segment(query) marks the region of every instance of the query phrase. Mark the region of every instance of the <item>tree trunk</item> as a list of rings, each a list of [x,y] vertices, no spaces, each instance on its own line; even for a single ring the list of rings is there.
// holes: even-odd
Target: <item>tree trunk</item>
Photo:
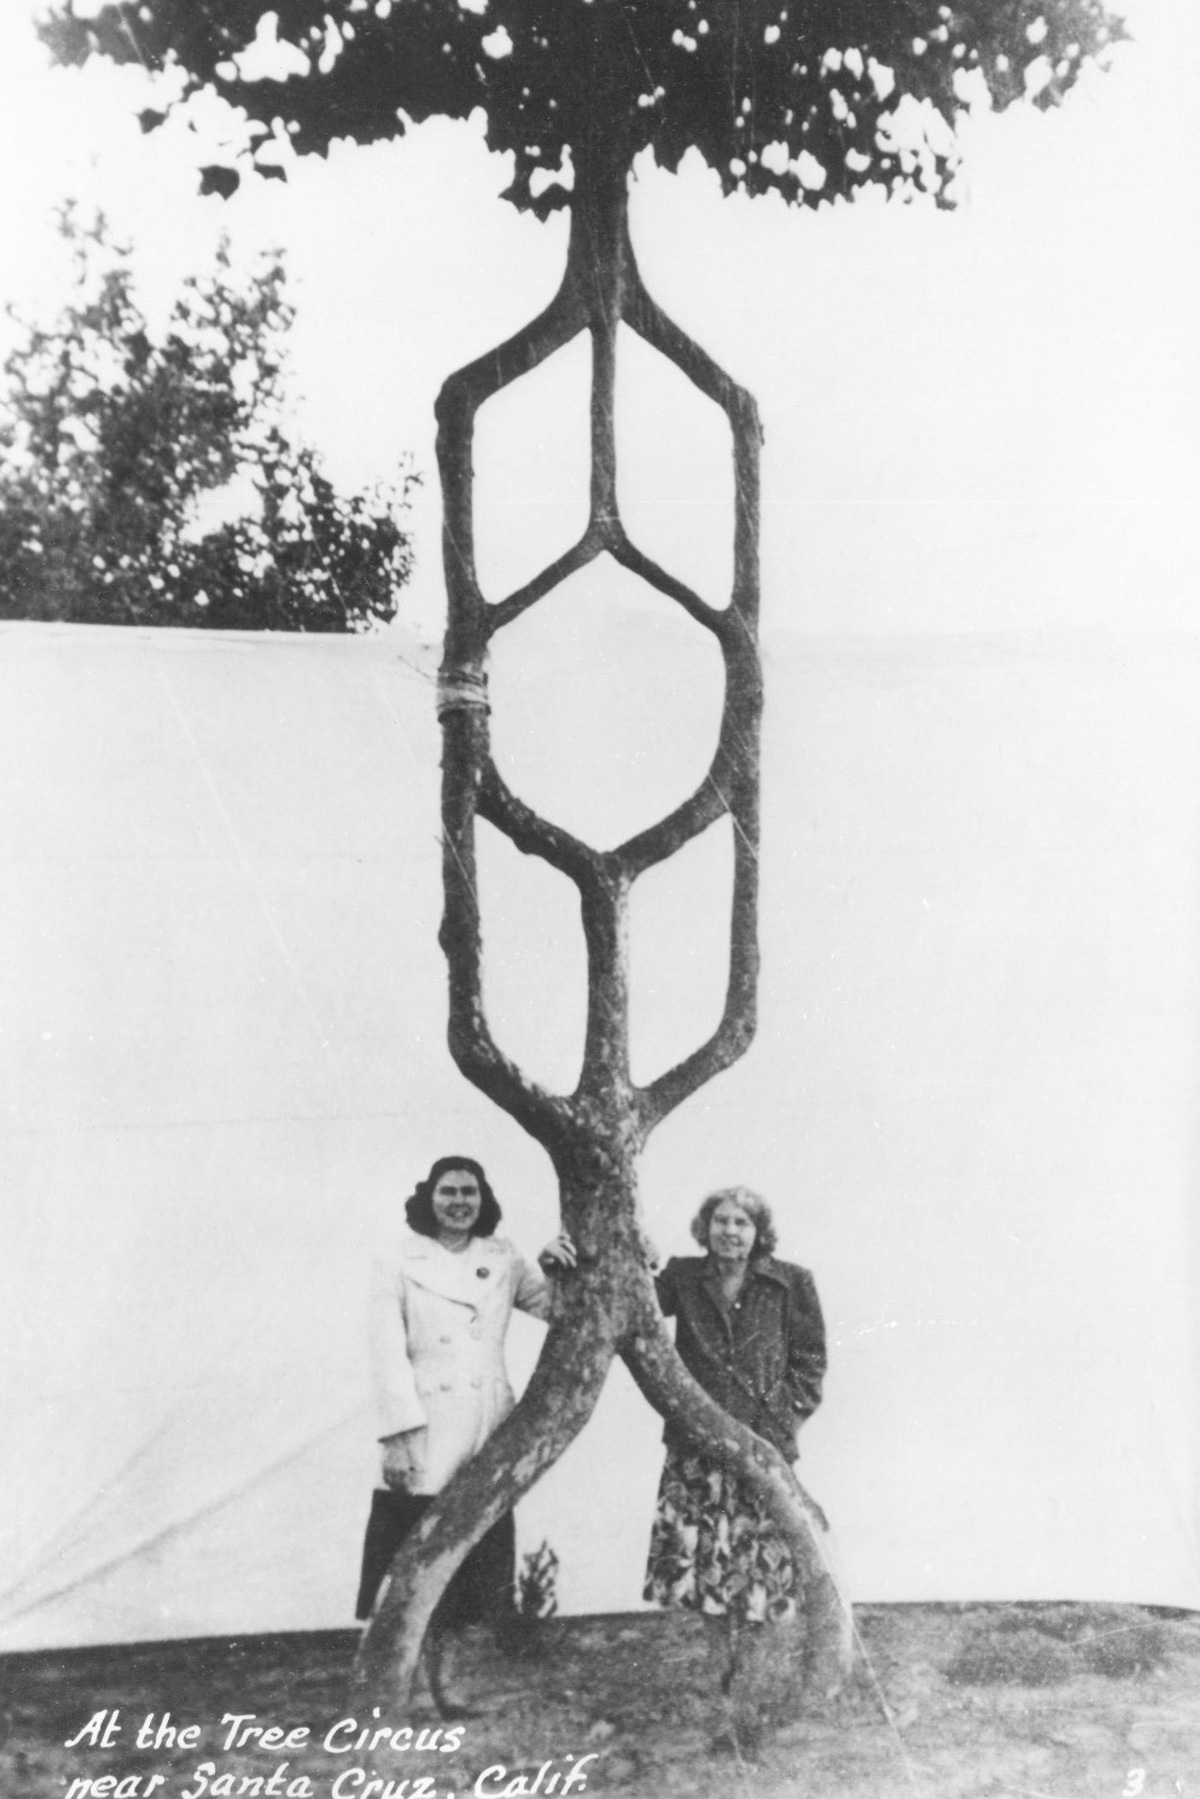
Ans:
[[[550,1325],[539,1362],[521,1402],[473,1460],[457,1472],[395,1558],[385,1590],[362,1640],[354,1669],[352,1703],[407,1703],[415,1677],[427,1628],[446,1585],[470,1549],[561,1454],[591,1415],[612,1357],[612,1332],[604,1310],[584,1283],[574,1284],[569,1303]]]
[[[642,286],[627,233],[626,169],[579,157],[567,264],[560,290],[545,311],[512,339],[449,378],[438,400],[438,451],[444,503],[443,549],[449,612],[438,704],[443,727],[443,945],[449,968],[449,1044],[459,1069],[545,1147],[558,1175],[563,1223],[580,1253],[576,1271],[556,1281],[553,1317],[536,1373],[512,1416],[439,1496],[397,1558],[355,1664],[358,1699],[406,1700],[436,1600],[469,1549],[562,1452],[590,1415],[614,1355],[620,1353],[655,1410],[679,1420],[702,1450],[720,1455],[762,1495],[791,1550],[804,1598],[809,1689],[825,1695],[838,1687],[849,1663],[849,1610],[830,1571],[824,1521],[776,1451],[725,1414],[682,1367],[658,1310],[638,1208],[636,1161],[649,1134],[683,1100],[745,1052],[754,1035],[758,962],[756,923],[761,673],[757,651],[759,426],[754,402],[658,309]],[[716,639],[726,670],[725,700],[714,756],[701,786],[668,816],[613,850],[601,852],[538,816],[507,788],[490,757],[486,668],[489,640],[568,576],[604,552],[672,600]],[[729,418],[735,466],[735,559],[731,604],[716,609],[641,553],[625,534],[617,504],[613,412],[617,329],[622,320],[674,363]],[[590,517],[580,541],[518,591],[490,605],[480,591],[474,565],[472,449],[474,415],[487,398],[540,363],[584,329],[593,338]],[[588,1015],[582,1073],[571,1095],[553,1095],[534,1084],[497,1048],[482,1003],[482,937],[475,866],[475,817],[489,820],[524,853],[537,855],[571,879],[579,891],[588,958]],[[643,1088],[629,1074],[627,907],[633,881],[727,813],[733,825],[734,865],[729,976],[722,1018],[708,1041]]]

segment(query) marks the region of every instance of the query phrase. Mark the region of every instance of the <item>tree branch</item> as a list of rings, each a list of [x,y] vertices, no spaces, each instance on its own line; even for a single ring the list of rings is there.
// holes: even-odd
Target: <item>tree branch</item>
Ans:
[[[576,543],[522,587],[506,598],[489,606],[487,616],[487,631],[489,638],[513,621],[569,576],[585,566],[608,546],[606,533],[597,529],[593,520]]]
[[[581,911],[588,956],[588,1005],[583,1064],[576,1098],[621,1120],[628,1116],[632,1089],[629,1062],[628,884],[619,871],[611,869],[581,887]]]
[[[646,1136],[672,1111],[701,1086],[734,1063],[749,1047],[756,1031],[759,954],[757,938],[758,839],[757,792],[757,758],[752,769],[741,770],[737,785],[740,791],[721,795],[734,828],[734,875],[730,925],[730,968],[722,1017],[712,1036],[701,1047],[639,1091],[635,1101],[641,1128]]]
[[[719,749],[718,756],[698,788],[671,813],[609,853],[610,859],[617,862],[630,880],[666,859],[718,820],[728,809],[723,793],[714,780],[714,771],[722,761]]]
[[[488,622],[475,566],[472,451],[475,414],[487,399],[540,364],[587,326],[587,318],[569,269],[553,299],[541,314],[503,343],[450,375],[442,386],[434,409],[438,421],[437,452],[443,497],[443,559],[450,602],[443,667],[481,667],[488,637],[497,626]]]
[[[613,1355],[613,1327],[594,1307],[570,1322],[556,1320],[548,1330],[536,1368],[521,1401],[474,1458],[457,1472],[399,1551],[382,1596],[362,1640],[355,1662],[352,1691],[359,1701],[406,1706],[416,1672],[423,1639],[441,1592],[469,1551],[558,1458],[591,1416]]]
[[[581,887],[596,880],[602,859],[596,851],[564,829],[543,818],[512,793],[489,756],[484,765],[478,790],[477,806],[478,814],[504,833],[521,853],[536,855]]]
[[[647,1137],[659,1123],[701,1087],[735,1063],[750,1047],[756,1028],[756,1012],[744,1004],[744,986],[731,975],[724,1010],[718,1027],[706,1042],[647,1086],[635,1092],[635,1103],[643,1136]]]
[[[482,939],[478,909],[474,827],[477,788],[476,771],[488,762],[486,709],[481,705],[454,705],[443,712],[443,875],[444,909],[439,939],[447,959],[449,978],[448,1046],[460,1071],[545,1146],[560,1136],[566,1116],[565,1103],[532,1082],[499,1049],[488,1026],[482,996]]]
[[[485,661],[489,636],[496,627],[479,589],[474,557],[472,446],[475,414],[486,399],[545,360],[587,325],[587,314],[569,266],[553,300],[538,317],[502,344],[448,377],[439,395],[437,449],[444,505],[443,552],[449,607],[442,673],[444,688],[454,696],[443,708],[443,884],[445,901],[440,940],[449,966],[449,1048],[461,1072],[546,1147],[562,1138],[567,1104],[530,1081],[497,1046],[487,1022],[482,997],[482,948],[473,826],[485,770],[491,767],[487,718]],[[505,814],[504,791],[497,777],[490,798],[496,817]],[[508,816],[519,826],[515,800]]]
[[[681,606],[689,616],[721,638],[726,630],[726,609],[712,607],[704,601],[685,583],[670,574],[634,546],[622,529],[617,540],[608,546],[616,561]]]
[[[632,329],[676,366],[698,389],[717,404],[728,417],[733,437],[735,481],[734,589],[730,609],[721,617],[729,619],[726,629],[732,631],[738,621],[755,635],[758,604],[759,455],[763,433],[754,397],[737,383],[659,307],[647,291],[634,264],[626,280],[623,316]]]
[[[554,296],[542,312],[498,346],[488,350],[447,377],[434,406],[439,424],[444,418],[452,424],[463,410],[477,411],[486,399],[533,369],[588,326],[588,316],[573,280],[565,277]]]
[[[733,380],[708,353],[676,324],[651,297],[635,266],[627,282],[622,316],[627,324],[651,346],[667,358],[728,415],[735,431],[752,429],[761,442],[761,428],[753,396]]]

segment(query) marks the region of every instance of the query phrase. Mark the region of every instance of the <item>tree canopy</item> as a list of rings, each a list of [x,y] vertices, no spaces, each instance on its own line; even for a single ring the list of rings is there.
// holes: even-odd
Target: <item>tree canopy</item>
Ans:
[[[152,331],[135,298],[130,253],[111,239],[102,220],[86,226],[69,206],[59,220],[77,264],[74,293],[52,325],[28,324],[5,364],[0,401],[0,617],[88,622],[338,632],[389,619],[413,562],[396,495],[384,490],[343,496],[333,488],[312,448],[294,441],[284,427],[286,335],[292,319],[281,258],[268,255],[248,276],[236,277],[223,246],[210,273],[186,281],[161,332]],[[244,491],[240,515],[205,525],[204,505],[236,480]]]
[[[644,149],[670,170],[694,147],[717,173],[725,191],[777,192],[792,203],[816,206],[870,184],[903,194],[925,191],[943,200],[956,164],[954,124],[982,86],[996,109],[1028,95],[1041,108],[1058,103],[1085,66],[1126,33],[1100,0],[587,0],[273,0],[135,0],[80,17],[71,0],[41,28],[59,61],[76,65],[94,53],[179,74],[181,101],[209,86],[246,114],[253,144],[247,159],[264,174],[281,174],[271,144],[282,133],[299,153],[325,153],[336,138],[366,143],[402,134],[406,121],[486,113],[488,145],[514,157],[514,179],[505,197],[542,215],[570,203],[572,180],[581,163],[623,169]],[[255,64],[274,36],[286,48],[288,73],[268,77]],[[208,168],[206,186],[227,193],[238,183],[236,168]],[[166,116],[150,110],[141,119],[150,130]]]

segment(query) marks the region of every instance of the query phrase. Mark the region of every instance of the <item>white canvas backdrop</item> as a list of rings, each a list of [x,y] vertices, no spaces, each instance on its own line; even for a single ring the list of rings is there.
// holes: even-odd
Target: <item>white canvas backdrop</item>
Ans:
[[[0,1044],[4,1258],[0,1648],[348,1623],[374,1455],[362,1350],[365,1265],[374,1236],[435,1154],[457,1147],[485,1158],[516,1240],[531,1251],[555,1228],[554,1182],[540,1152],[456,1076],[444,1046],[431,658],[402,639],[301,640],[10,625],[0,633]],[[827,1405],[804,1433],[805,1476],[834,1519],[853,1594],[871,1600],[1070,1597],[1200,1604],[1195,1195],[1200,1048],[1200,647],[1193,637],[1030,633],[767,637],[762,1016],[752,1054],[661,1129],[645,1156],[646,1223],[665,1253],[687,1251],[686,1220],[707,1187],[747,1179],[776,1202],[785,1253],[816,1271],[832,1338]],[[630,595],[576,591],[496,659],[497,748],[520,792],[605,841],[664,808],[698,772],[718,690],[703,656],[687,662],[675,619]],[[635,1605],[657,1472],[658,1426],[618,1373],[592,1426],[521,1510],[523,1543],[554,1542],[565,1610]],[[492,1007],[503,1042],[544,1080],[568,1083],[582,1034],[582,942],[566,884],[492,844],[483,866]],[[719,829],[645,882],[634,913],[635,1059],[647,1075],[712,1025],[722,985],[729,848]],[[518,1374],[536,1352],[537,1327],[518,1320],[511,1340]]]

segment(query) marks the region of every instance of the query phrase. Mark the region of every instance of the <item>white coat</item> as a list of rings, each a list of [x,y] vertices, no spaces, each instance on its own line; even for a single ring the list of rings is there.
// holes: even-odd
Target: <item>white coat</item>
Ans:
[[[370,1335],[378,1436],[420,1430],[412,1445],[418,1471],[409,1484],[413,1493],[436,1494],[463,1463],[473,1457],[515,1404],[504,1358],[504,1341],[513,1306],[544,1319],[549,1311],[549,1292],[543,1277],[506,1238],[471,1237],[468,1247],[459,1254],[405,1227],[396,1253],[377,1260],[373,1273],[370,1312]]]

